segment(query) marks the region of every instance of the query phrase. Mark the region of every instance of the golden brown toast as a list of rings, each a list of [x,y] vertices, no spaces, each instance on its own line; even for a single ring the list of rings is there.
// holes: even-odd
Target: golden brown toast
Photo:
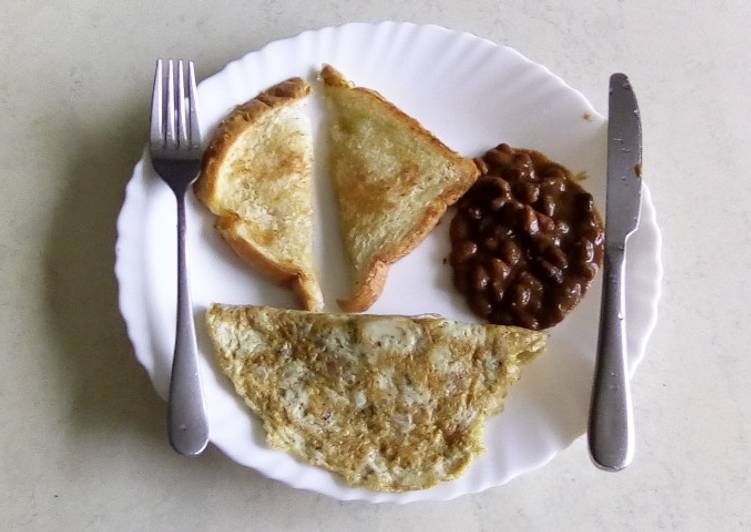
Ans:
[[[383,491],[419,490],[459,475],[482,449],[482,432],[486,416],[501,412],[508,387],[520,378],[521,367],[544,349],[546,337],[543,333],[514,327],[461,323],[434,316],[390,316],[322,314],[266,307],[213,305],[205,315],[219,367],[233,382],[235,390],[264,424],[269,446],[288,451],[307,463],[322,466],[342,476],[348,484]]]
[[[310,91],[310,85],[300,78],[291,78],[264,91],[248,102],[235,108],[219,126],[204,156],[202,171],[195,185],[196,196],[217,216],[216,227],[238,255],[276,281],[291,286],[307,310],[320,310],[324,304],[314,269],[313,258],[311,189],[312,171],[312,138],[310,121],[303,108],[303,101]]]
[[[330,167],[338,199],[343,238],[355,276],[351,294],[338,302],[345,311],[364,311],[374,303],[382,291],[389,265],[404,256],[417,246],[434,227],[449,205],[457,201],[475,181],[479,172],[473,161],[454,152],[418,123],[374,91],[355,86],[329,65],[325,65],[321,73],[330,117]]]

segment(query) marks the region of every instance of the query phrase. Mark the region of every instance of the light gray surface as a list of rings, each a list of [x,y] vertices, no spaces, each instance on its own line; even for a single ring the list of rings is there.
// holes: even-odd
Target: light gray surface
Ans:
[[[746,1],[654,2],[648,0],[613,2],[504,2],[368,2],[358,6],[342,1],[274,3],[260,2],[105,2],[47,3],[12,0],[3,3],[0,38],[0,177],[4,199],[0,214],[0,340],[3,346],[0,423],[0,529],[50,530],[427,530],[614,529],[749,530],[751,523],[748,495],[751,491],[751,376],[749,286],[751,203],[750,101],[751,3]],[[652,189],[664,235],[665,283],[659,325],[633,384],[638,450],[632,467],[616,475],[591,467],[582,439],[547,466],[502,488],[447,503],[382,506],[347,504],[288,488],[236,465],[211,448],[197,460],[176,456],[165,437],[164,407],[132,356],[115,304],[116,288],[112,272],[114,224],[126,180],[146,138],[153,59],[159,55],[195,58],[202,78],[262,43],[307,29],[356,20],[375,21],[389,18],[443,24],[509,44],[562,76],[605,112],[608,74],[618,69],[628,73],[639,97],[644,129],[644,177]]]

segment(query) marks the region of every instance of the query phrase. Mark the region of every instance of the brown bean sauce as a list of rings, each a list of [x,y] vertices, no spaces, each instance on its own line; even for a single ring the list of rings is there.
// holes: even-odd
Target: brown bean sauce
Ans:
[[[450,261],[454,270],[454,284],[466,297],[471,308],[479,316],[497,324],[516,325],[536,330],[550,327],[559,322],[583,297],[602,263],[604,236],[603,224],[594,204],[593,197],[574,181],[570,172],[563,166],[547,159],[542,153],[501,144],[476,161],[482,175],[469,191],[459,200],[450,231],[452,246]]]

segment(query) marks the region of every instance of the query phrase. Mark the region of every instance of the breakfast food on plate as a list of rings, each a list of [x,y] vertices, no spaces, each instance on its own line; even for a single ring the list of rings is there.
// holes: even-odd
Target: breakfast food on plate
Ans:
[[[433,228],[448,206],[455,202],[474,182],[479,172],[473,161],[463,157],[448,148],[417,122],[374,91],[355,86],[328,64],[321,72],[330,120],[330,168],[338,198],[340,219],[344,242],[354,273],[353,287],[350,296],[339,301],[340,308],[347,311],[364,311],[374,303],[382,291],[389,266],[415,248]]]
[[[481,436],[485,417],[501,411],[508,386],[520,378],[521,367],[544,349],[545,334],[516,327],[460,323],[433,316],[408,317],[334,314],[321,314],[265,307],[213,305],[207,312],[207,322],[219,366],[232,381],[237,392],[263,421],[269,446],[288,451],[310,464],[322,466],[342,476],[347,484],[385,491],[401,491],[425,488],[460,475],[472,458],[482,450]]]
[[[310,93],[310,85],[300,78],[291,78],[267,89],[248,102],[235,108],[221,123],[204,155],[201,173],[195,185],[196,196],[217,216],[216,227],[237,254],[270,277],[293,288],[307,310],[320,310],[324,304],[313,266],[311,186],[312,162],[312,138],[310,121],[303,108],[305,97]]]
[[[455,286],[464,293],[474,313],[494,323],[543,329],[558,323],[582,298],[596,274],[603,260],[604,229],[592,196],[573,180],[565,167],[548,159],[541,153],[501,144],[485,154],[477,163],[483,174],[460,201],[450,229],[452,248],[450,260],[454,270]]]

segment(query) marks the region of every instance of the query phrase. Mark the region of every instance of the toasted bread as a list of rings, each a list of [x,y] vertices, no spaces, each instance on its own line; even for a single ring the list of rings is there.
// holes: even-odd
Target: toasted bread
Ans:
[[[312,160],[312,137],[310,121],[303,109],[303,99],[310,93],[310,86],[300,78],[292,78],[267,89],[243,105],[236,107],[218,128],[204,156],[201,174],[195,185],[196,196],[217,216],[216,228],[238,255],[276,281],[292,287],[307,310],[321,310],[323,299],[315,274],[313,260],[311,188]]]
[[[251,410],[263,420],[269,446],[287,451],[309,463],[321,466],[342,476],[348,484],[383,491],[401,491],[425,488],[460,475],[475,455],[483,450],[482,431],[486,416],[500,412],[508,387],[520,378],[521,367],[544,349],[546,337],[542,333],[514,327],[461,323],[434,316],[413,317],[333,314],[321,314],[265,307],[212,305],[206,316],[217,362]]]
[[[330,115],[330,168],[338,199],[343,238],[354,272],[354,285],[349,297],[339,300],[340,307],[347,311],[363,311],[370,307],[382,292],[389,266],[415,248],[434,227],[449,205],[458,200],[475,181],[479,172],[473,161],[452,151],[417,122],[374,91],[360,87],[355,87],[330,65],[325,65],[321,73]]]

